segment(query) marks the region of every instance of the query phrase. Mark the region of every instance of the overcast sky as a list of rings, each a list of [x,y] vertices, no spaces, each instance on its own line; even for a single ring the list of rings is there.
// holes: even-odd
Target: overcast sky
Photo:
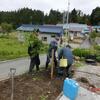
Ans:
[[[48,13],[49,12],[51,8],[55,10],[59,9],[61,11],[67,10],[68,2],[68,0],[0,0],[0,11],[7,11],[16,10],[20,8],[26,7],[34,9],[38,9],[44,11],[46,13]],[[83,10],[81,11],[87,14],[91,14],[92,10],[98,6],[100,7],[100,0],[70,0],[70,11],[75,8],[78,9]]]

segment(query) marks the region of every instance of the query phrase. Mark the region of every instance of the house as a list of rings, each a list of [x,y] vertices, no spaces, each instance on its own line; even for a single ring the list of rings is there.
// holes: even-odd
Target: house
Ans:
[[[39,39],[43,41],[45,44],[46,42],[49,43],[53,40],[54,40],[55,36],[56,37],[60,38],[63,34],[63,27],[58,26],[54,25],[40,25],[39,28]]]
[[[93,26],[93,29],[97,31],[98,32],[100,32],[100,26]]]
[[[63,34],[63,27],[62,26],[50,25],[30,25],[24,24],[17,28],[17,31],[32,32],[34,32],[34,30],[38,30],[39,33],[38,38],[44,42],[45,43],[49,43],[56,37],[58,37],[58,40]]]
[[[91,32],[90,28],[91,30],[91,27],[85,24],[73,23],[69,23],[68,25],[66,24],[57,24],[57,26],[63,26],[63,28],[66,32],[69,31],[70,35],[70,36],[75,38],[76,37],[84,37],[84,35],[90,33]]]

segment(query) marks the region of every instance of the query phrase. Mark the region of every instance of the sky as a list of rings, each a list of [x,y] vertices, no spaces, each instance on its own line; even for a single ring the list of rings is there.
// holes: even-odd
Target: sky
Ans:
[[[43,13],[47,13],[51,10],[50,9],[58,10],[62,12],[63,12],[63,11],[68,9],[68,0],[0,0],[0,11],[11,11],[18,10],[20,8],[28,7],[28,8],[41,10],[45,12]],[[69,0],[70,2],[70,11],[75,8],[75,9],[80,10],[84,13],[87,14],[91,14],[92,10],[96,8],[97,6],[100,7],[100,0]]]

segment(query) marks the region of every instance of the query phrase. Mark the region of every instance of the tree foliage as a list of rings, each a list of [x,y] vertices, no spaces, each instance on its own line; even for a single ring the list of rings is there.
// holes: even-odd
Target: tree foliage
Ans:
[[[41,48],[43,44],[42,45],[42,41],[39,40],[35,32],[31,34],[29,38],[29,44],[33,44],[35,47],[35,51],[33,52],[40,52],[40,48]]]
[[[63,13],[58,10],[53,10],[52,8],[48,14],[44,14],[44,12],[40,10],[34,10],[27,8],[23,8],[21,9],[20,9],[16,11],[0,11],[0,24],[5,22],[9,24],[12,24],[14,28],[15,28],[21,25],[22,24],[53,24],[62,23],[63,21]],[[90,15],[82,14],[84,13],[80,10],[73,9],[69,14],[69,22],[86,24],[90,24],[95,25],[100,24],[100,8],[98,7],[96,8],[92,11],[91,17]]]
[[[93,9],[91,16],[91,21],[92,25],[100,25],[100,7],[95,7],[97,8]]]
[[[70,21],[74,23],[77,23],[78,19],[77,16],[78,18],[76,9],[73,9],[71,13],[70,14]]]
[[[12,25],[7,23],[2,23],[1,26],[1,28],[4,33],[8,33],[11,32],[12,28]]]

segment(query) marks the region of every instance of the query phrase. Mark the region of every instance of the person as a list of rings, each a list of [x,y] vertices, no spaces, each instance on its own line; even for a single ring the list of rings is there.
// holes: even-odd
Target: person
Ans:
[[[61,58],[67,59],[67,63],[68,63],[66,67],[66,76],[69,77],[70,73],[70,68],[73,63],[73,56],[70,45],[67,45],[63,47],[60,51],[58,55],[58,60],[59,62]],[[58,73],[59,75],[59,71],[64,69],[62,68],[64,67],[59,67],[59,69]]]
[[[35,65],[36,67],[36,71],[40,71],[39,70],[40,61],[39,54],[42,43],[38,38],[38,34],[36,31],[34,35],[34,33],[30,35],[29,42],[30,43],[28,47],[28,53],[30,57],[30,62],[29,73],[33,73],[32,72],[33,69]]]
[[[57,49],[57,45],[58,45],[57,41],[54,40],[50,42],[52,43],[49,44],[49,49],[48,50],[46,63],[45,69],[49,68],[48,67],[49,62],[50,64],[50,58],[52,58],[52,51],[54,48],[54,65],[56,68],[57,64],[56,53]]]
[[[30,64],[29,73],[32,73],[32,71],[35,65],[36,65],[36,71],[39,71],[40,60],[39,57],[39,52],[37,46],[39,46],[35,43],[31,43],[28,48],[28,53],[30,57],[30,61],[31,59]]]

